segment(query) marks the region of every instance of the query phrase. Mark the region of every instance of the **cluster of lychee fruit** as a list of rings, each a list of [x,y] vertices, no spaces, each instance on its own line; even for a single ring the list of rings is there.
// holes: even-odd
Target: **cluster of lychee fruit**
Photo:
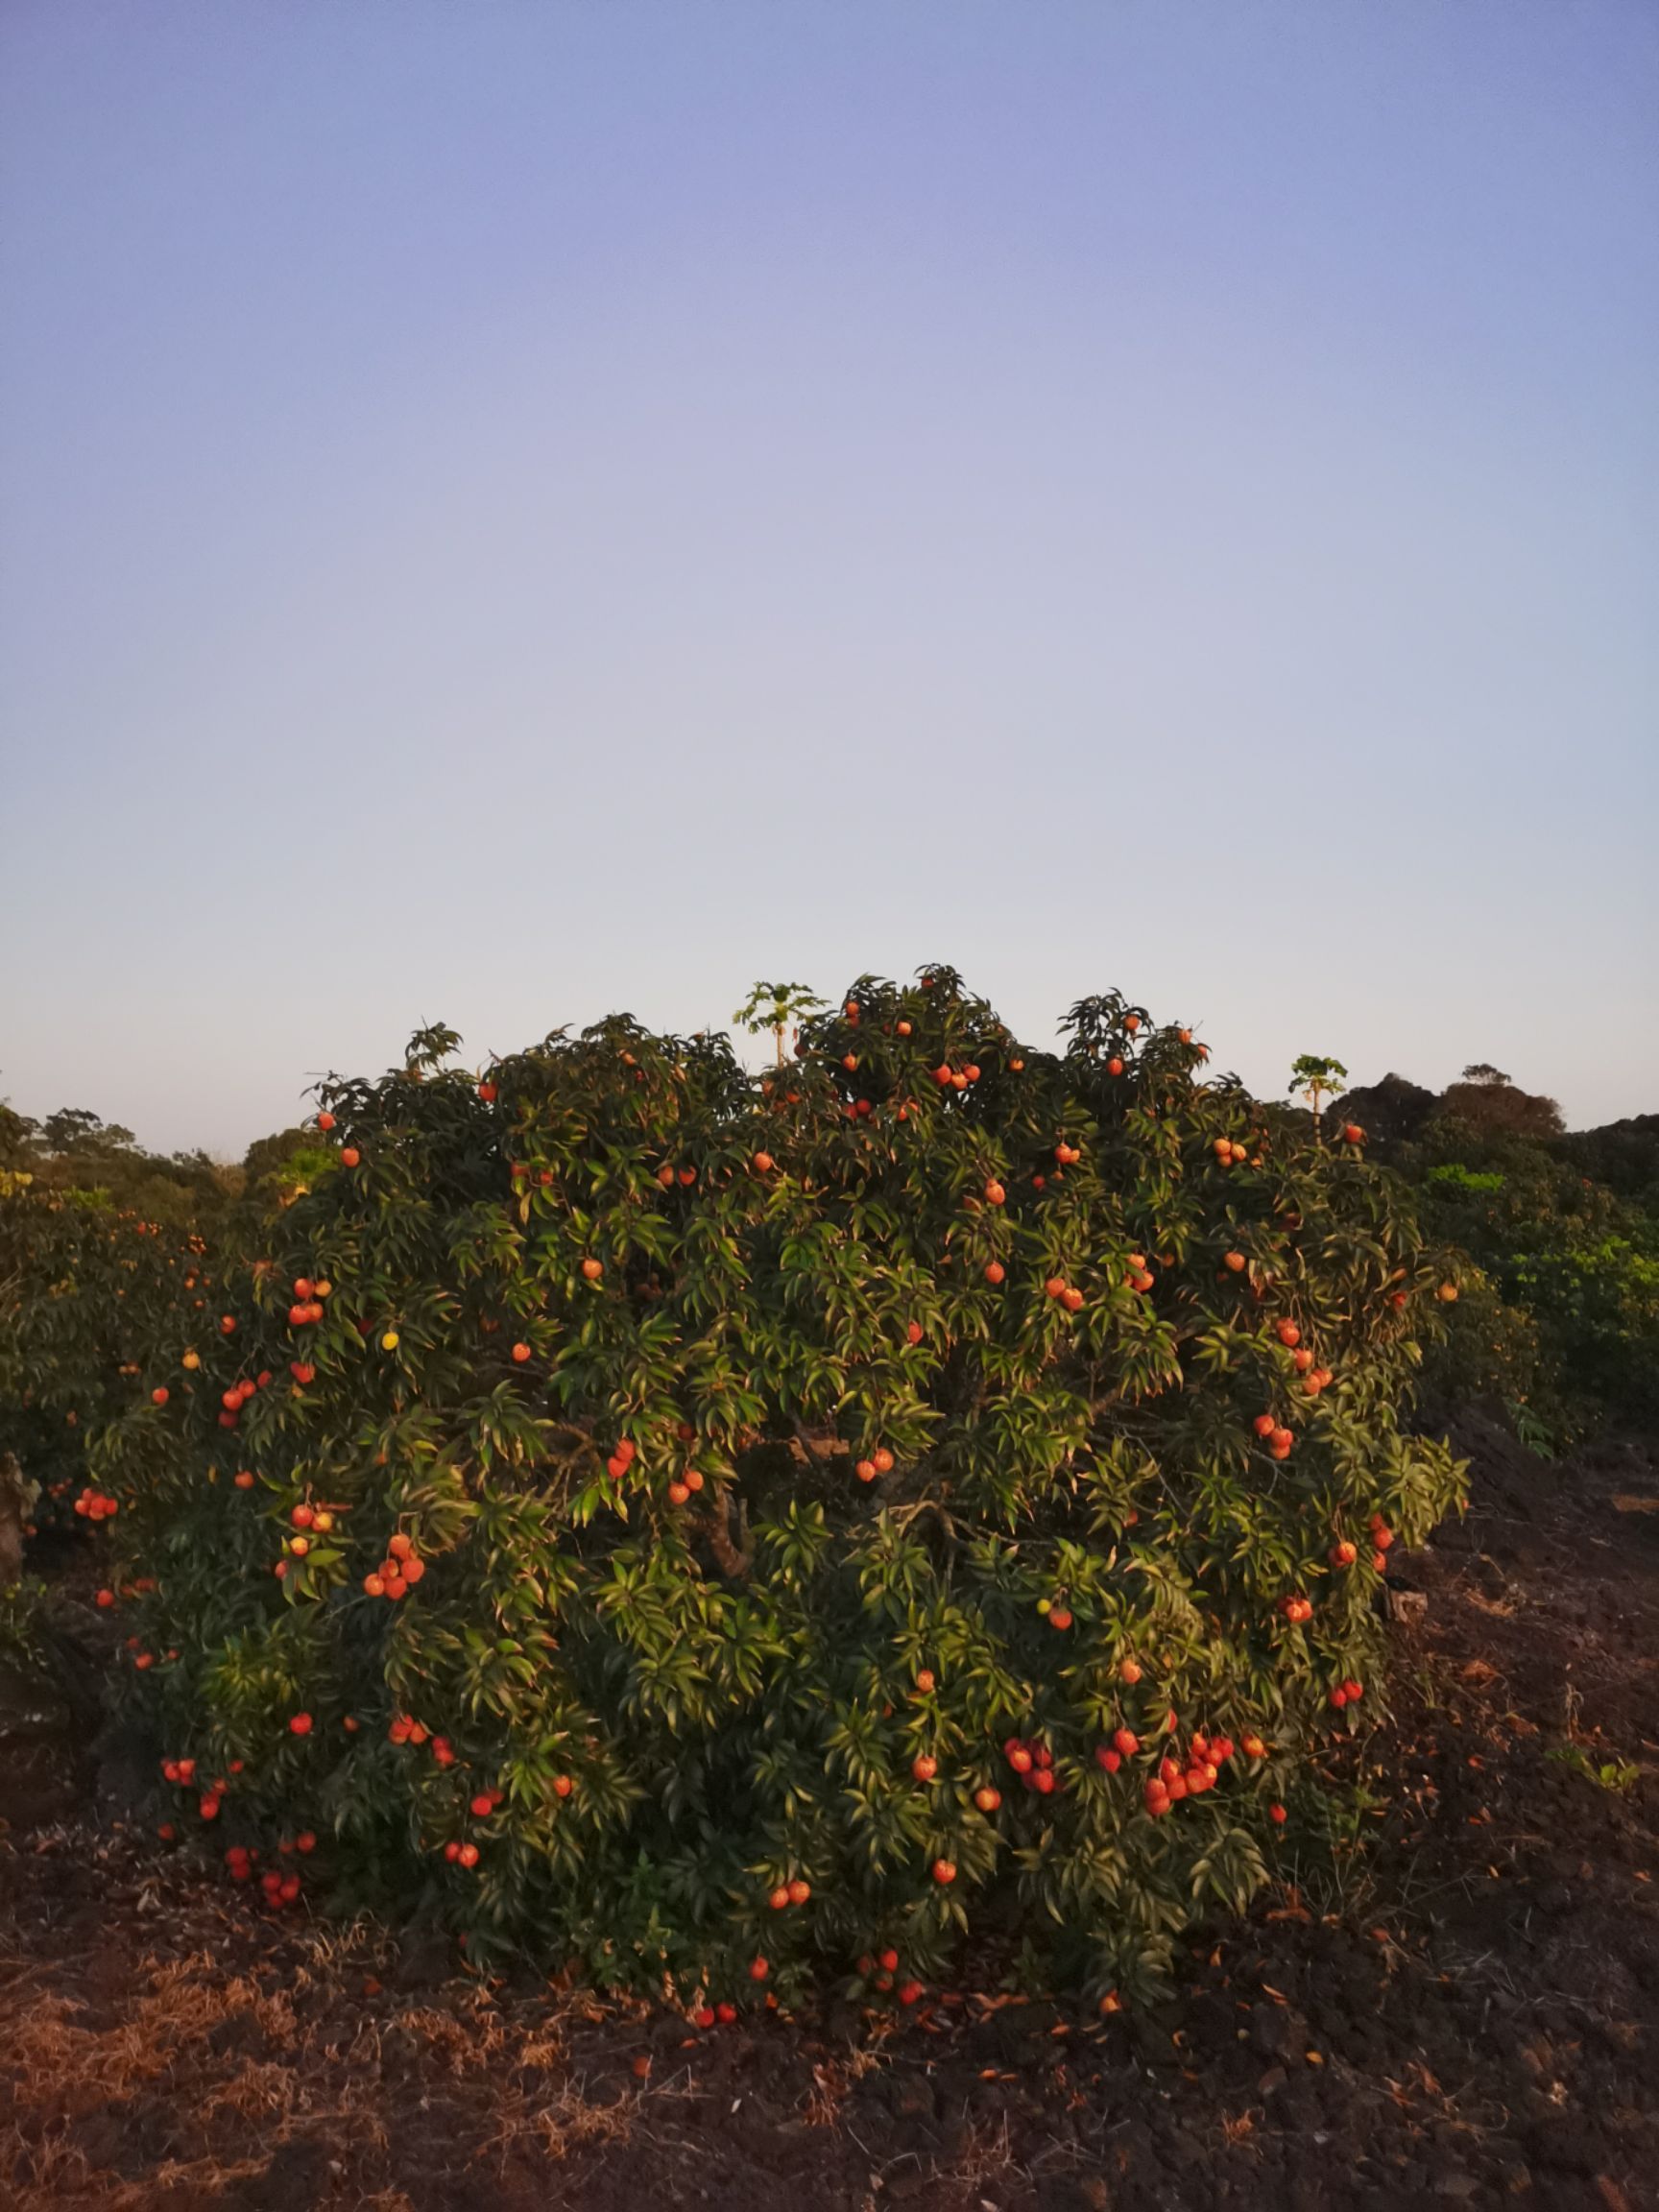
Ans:
[[[367,1595],[396,1600],[401,1599],[426,1573],[426,1565],[406,1534],[397,1531],[389,1539],[386,1558],[364,1578],[363,1589]]]

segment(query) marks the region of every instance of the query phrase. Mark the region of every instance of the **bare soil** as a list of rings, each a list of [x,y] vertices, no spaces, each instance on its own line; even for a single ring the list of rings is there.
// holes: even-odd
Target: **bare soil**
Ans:
[[[1096,2016],[1049,2000],[951,1993],[895,2022],[842,2008],[713,2030],[537,1984],[483,1987],[444,1949],[375,1928],[265,1916],[189,1843],[109,1815],[137,1787],[118,1745],[88,1754],[88,1684],[70,1668],[63,1701],[34,1706],[0,1677],[0,2204],[9,2212],[305,2212],[324,2206],[608,2212],[701,2205],[833,2212],[904,2204],[927,2212],[1206,2212],[1207,2207],[1538,2207],[1631,2212],[1659,2205],[1659,1516],[1658,1452],[1625,1443],[1544,1467],[1473,1419],[1458,1441],[1476,1458],[1472,1513],[1400,1569],[1427,1599],[1422,1620],[1397,1624],[1392,1719],[1360,1749],[1333,1749],[1334,1770],[1376,1793],[1364,1847],[1286,1868],[1249,1918],[1195,1936],[1168,2001]],[[102,1635],[77,1553],[57,1580],[63,1633],[95,1663]]]

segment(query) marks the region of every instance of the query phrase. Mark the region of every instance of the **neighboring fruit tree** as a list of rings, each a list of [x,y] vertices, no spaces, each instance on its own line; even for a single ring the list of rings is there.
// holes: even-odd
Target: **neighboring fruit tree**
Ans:
[[[69,1526],[86,1518],[86,1441],[135,1400],[140,1378],[176,1360],[180,1331],[211,1291],[204,1240],[192,1230],[151,1220],[97,1192],[57,1189],[26,1173],[0,1168],[0,1453],[13,1454],[28,1479],[34,1524]]]
[[[495,1064],[483,1080],[445,1067],[457,1040],[426,1031],[386,1080],[327,1082],[318,1120],[341,1166],[272,1223],[269,1259],[150,1368],[97,1447],[141,1703],[182,1809],[276,1904],[322,1875],[337,1902],[420,1908],[461,1933],[480,1964],[517,1945],[591,1976],[710,2010],[835,1975],[912,1998],[974,1938],[1099,1990],[1156,1972],[1194,1912],[1243,1905],[1320,1796],[1317,1751],[1377,1704],[1379,1576],[1393,1539],[1419,1541],[1457,1499],[1459,1469],[1398,1421],[1441,1283],[1386,1172],[1203,1070],[1204,1048],[1113,995],[1073,1007],[1062,1054],[1026,1048],[943,967],[905,989],[862,977],[779,1070],[750,1077],[722,1040],[655,1037],[620,1017]]]

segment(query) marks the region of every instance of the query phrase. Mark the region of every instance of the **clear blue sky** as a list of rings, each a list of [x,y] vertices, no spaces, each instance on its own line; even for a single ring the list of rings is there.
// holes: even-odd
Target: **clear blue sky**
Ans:
[[[419,1021],[449,1020],[476,1058],[619,1007],[684,1029],[724,1022],[757,974],[840,984],[949,958],[1038,1042],[1073,997],[1117,983],[1209,1037],[1219,1064],[1274,1092],[1304,1048],[1439,1084],[1478,1058],[1559,1095],[1575,1123],[1659,1107],[1659,12],[1648,0],[1253,1],[644,0],[10,0],[0,14],[0,1092],[28,1112],[85,1104],[164,1146],[240,1147],[293,1116],[311,1073],[384,1067]]]

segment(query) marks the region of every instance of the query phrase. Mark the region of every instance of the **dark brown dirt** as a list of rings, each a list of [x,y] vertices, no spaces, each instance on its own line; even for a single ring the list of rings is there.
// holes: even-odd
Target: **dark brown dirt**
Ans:
[[[453,1976],[447,1956],[371,1928],[268,1921],[180,1847],[99,1819],[94,1772],[48,1716],[33,1749],[0,1733],[0,2203],[10,2212],[307,2212],[325,2206],[609,2212],[706,2204],[825,2212],[906,2204],[926,2212],[1202,2212],[1209,2207],[1554,2207],[1624,2212],[1659,2205],[1659,1454],[1626,1445],[1543,1468],[1473,1421],[1459,1442],[1477,1455],[1475,1509],[1400,1571],[1428,1599],[1423,1621],[1397,1627],[1393,1722],[1334,1765],[1377,1798],[1364,1849],[1296,1866],[1248,1919],[1194,1940],[1168,2004],[1089,2018],[1050,2002],[974,1998],[921,2007],[901,2025],[836,2012],[698,2033],[680,2020],[546,1990],[491,1991]],[[74,1570],[59,1604],[67,1630],[94,1649],[100,1624],[77,1606]]]

